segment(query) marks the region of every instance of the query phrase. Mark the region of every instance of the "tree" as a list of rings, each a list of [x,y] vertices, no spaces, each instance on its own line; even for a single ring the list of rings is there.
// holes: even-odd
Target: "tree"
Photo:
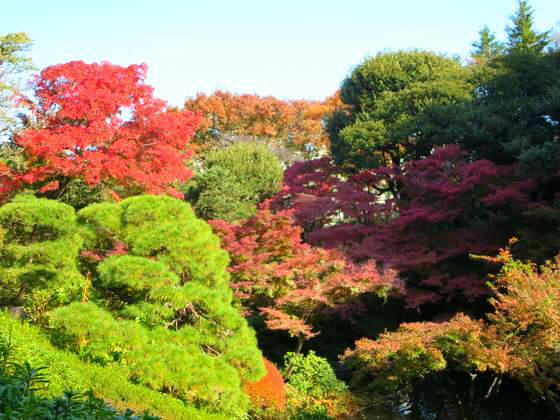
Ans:
[[[382,53],[367,59],[360,65],[343,81],[340,92],[342,101],[351,107],[351,111],[343,110],[333,113],[328,119],[327,129],[329,133],[331,153],[336,164],[353,171],[390,164],[399,165],[403,160],[416,159],[428,154],[435,139],[425,137],[417,124],[417,118],[427,108],[440,104],[447,104],[468,101],[471,96],[471,88],[467,80],[468,72],[457,60],[433,53],[420,51],[397,51],[399,52]]]
[[[16,121],[14,116],[16,105],[14,98],[17,86],[17,80],[14,79],[17,75],[33,68],[30,58],[24,55],[31,47],[32,41],[28,34],[24,32],[18,32],[0,36],[0,135],[4,135],[12,128]]]
[[[518,8],[516,12],[511,18],[511,25],[506,26],[506,32],[508,37],[507,48],[509,52],[526,52],[541,53],[549,42],[549,31],[538,33],[533,26],[533,11],[526,0],[518,0]]]
[[[330,97],[323,101],[312,101],[302,100],[286,101],[270,96],[264,97],[246,94],[239,95],[218,90],[211,95],[207,95],[200,93],[185,102],[185,109],[193,110],[202,113],[203,117],[201,124],[196,136],[199,143],[207,144],[219,138],[223,140],[229,137],[246,136],[277,139],[290,146],[302,149],[307,143],[319,147],[326,145],[327,139],[322,120],[325,116],[342,105],[337,94]]]
[[[409,392],[417,385],[425,386],[436,385],[446,394],[453,393],[464,419],[480,419],[482,403],[497,393],[505,376],[517,378],[536,398],[548,400],[557,412],[560,401],[560,377],[558,373],[560,328],[560,296],[559,291],[560,257],[538,268],[535,264],[514,259],[509,248],[518,241],[513,239],[508,247],[501,249],[496,257],[476,256],[472,258],[502,266],[499,275],[493,276],[492,287],[494,295],[489,301],[494,310],[487,315],[486,319],[474,320],[463,314],[457,314],[450,320],[434,322],[403,323],[397,331],[382,334],[375,340],[365,338],[357,341],[354,349],[348,349],[343,356],[344,363],[354,370],[353,379],[354,385],[362,385],[372,392],[382,393]],[[466,392],[461,392],[461,386],[455,385],[467,382]]]
[[[341,316],[349,317],[352,310],[351,302],[356,302],[356,296],[362,293],[371,292],[382,295],[397,288],[394,272],[387,270],[383,273],[377,270],[374,263],[356,265],[344,260],[337,252],[314,248],[301,241],[301,229],[295,225],[292,215],[288,211],[272,212],[266,207],[257,212],[253,217],[236,225],[217,220],[210,223],[222,240],[223,247],[230,252],[232,260],[229,270],[232,275],[232,287],[249,313],[261,313],[267,318],[266,325],[273,330],[284,330],[297,340],[297,352],[300,352],[305,341],[318,334],[314,329],[317,316],[326,310],[340,311]],[[358,310],[361,306],[356,303],[353,309]]]
[[[80,60],[68,63],[49,67],[41,72],[35,83],[35,95],[38,99],[33,109],[33,116],[38,126],[23,130],[16,136],[16,143],[23,148],[29,168],[24,174],[14,174],[23,182],[54,198],[61,193],[72,179],[79,178],[91,187],[101,184],[118,189],[121,195],[136,194],[143,191],[155,194],[167,193],[182,198],[182,194],[176,187],[178,182],[184,182],[192,176],[191,170],[184,163],[194,154],[189,144],[199,120],[192,112],[178,113],[164,111],[165,102],[153,97],[153,89],[145,83],[146,65],[134,65],[123,67],[105,62],[100,64],[86,64]]]
[[[538,53],[520,50],[498,56],[485,66],[478,66],[480,76],[475,91],[477,99],[461,109],[447,108],[447,114],[455,116],[447,118],[447,124],[454,127],[441,137],[447,143],[458,143],[471,152],[474,159],[487,159],[498,164],[520,164],[520,170],[526,174],[543,177],[556,172],[558,167],[558,144],[557,139],[560,132],[558,98],[560,67],[560,52]]]
[[[414,387],[436,386],[441,394],[452,396],[460,409],[459,418],[476,420],[480,418],[482,403],[498,393],[502,379],[516,367],[517,361],[510,353],[508,348],[497,334],[495,328],[487,327],[483,321],[474,320],[463,314],[458,314],[449,321],[437,323],[431,322],[403,323],[396,332],[383,333],[376,340],[362,339],[356,342],[355,348],[346,350],[343,356],[344,363],[354,370],[353,385],[360,385],[370,392],[384,395],[398,392],[411,392]],[[466,376],[466,392],[462,393],[460,385]],[[441,410],[441,405],[435,409]]]
[[[31,197],[19,199],[0,208],[0,219],[5,235],[2,250],[2,304],[17,304],[20,295],[42,304],[43,313],[42,324],[47,323],[56,345],[76,353],[93,364],[117,366],[126,380],[168,394],[190,405],[202,406],[213,412],[229,417],[245,412],[249,401],[242,389],[242,380],[256,380],[265,373],[254,333],[231,303],[232,295],[229,288],[228,257],[206,223],[196,218],[187,203],[168,196],[137,196],[115,203],[101,203],[88,206],[79,212],[77,219],[73,208],[56,201]],[[77,270],[78,250],[82,248],[80,266],[86,273],[86,280]]]
[[[269,198],[279,190],[283,172],[281,164],[267,146],[261,144],[244,142],[231,145],[225,148],[212,150],[206,154],[200,174],[195,177],[188,193],[188,198],[194,203],[197,214],[206,219],[221,219],[233,221],[249,217],[255,212],[257,203]]]
[[[306,229],[306,243],[330,249],[341,249],[350,260],[361,263],[373,259],[398,270],[406,285],[405,298],[409,306],[414,307],[445,301],[453,301],[459,305],[478,300],[486,296],[490,290],[485,286],[486,267],[467,264],[469,252],[494,253],[522,226],[523,212],[532,208],[532,195],[537,185],[533,179],[516,176],[514,168],[496,165],[486,160],[469,162],[467,154],[455,145],[435,149],[427,158],[406,162],[396,167],[376,168],[349,176],[345,179],[336,176],[337,168],[327,159],[308,161],[287,170],[285,188],[273,200],[275,207],[292,209],[296,222]],[[399,186],[391,191],[390,184]]]
[[[498,263],[503,267],[493,283],[495,295],[490,301],[496,312],[489,314],[490,322],[495,325],[499,334],[509,347],[512,355],[519,359],[518,366],[512,373],[534,396],[545,399],[554,405],[556,410],[560,409],[560,376],[556,368],[560,360],[560,256],[539,267],[533,263],[520,261],[513,258],[509,248],[504,248],[497,257],[489,260]],[[516,243],[515,238],[509,245]]]
[[[479,40],[472,43],[473,49],[471,53],[471,57],[473,58],[476,63],[483,64],[493,59],[503,51],[503,47],[501,43],[497,41],[495,35],[491,33],[488,26],[484,26],[479,33]]]

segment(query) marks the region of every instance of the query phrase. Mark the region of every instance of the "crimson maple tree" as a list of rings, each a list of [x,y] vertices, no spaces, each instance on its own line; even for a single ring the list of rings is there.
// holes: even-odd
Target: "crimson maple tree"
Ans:
[[[68,63],[47,67],[37,77],[35,84],[35,105],[32,110],[35,124],[19,133],[16,139],[17,144],[23,148],[29,169],[25,173],[16,175],[22,182],[42,191],[61,191],[69,180],[79,178],[91,187],[103,183],[110,187],[117,186],[127,195],[139,192],[158,194],[166,193],[178,197],[183,195],[177,188],[177,182],[187,181],[193,174],[184,162],[193,155],[193,150],[189,143],[201,118],[193,112],[167,112],[165,101],[153,97],[153,88],[145,82],[147,66],[142,64],[124,67],[106,62],[87,64],[82,61],[73,61]]]
[[[336,250],[325,250],[302,242],[301,235],[302,229],[295,224],[292,213],[286,210],[273,213],[266,202],[254,216],[238,224],[232,224],[219,220],[209,221],[222,240],[222,246],[230,252],[231,262],[229,270],[232,275],[232,286],[248,312],[259,312],[267,318],[266,324],[270,329],[288,331],[291,336],[298,339],[298,352],[306,340],[318,334],[315,328],[316,317],[323,311],[336,311],[338,315],[348,318],[363,308],[355,298],[362,293],[369,292],[384,294],[399,289],[399,284],[392,270],[379,271],[373,261],[363,264],[352,263]]]
[[[535,182],[531,179],[516,180],[514,167],[499,166],[485,160],[469,162],[464,152],[456,145],[435,149],[431,156],[394,167],[383,167],[364,171],[346,178],[339,176],[337,169],[329,158],[297,163],[286,171],[283,190],[273,200],[274,208],[290,208],[294,213],[295,219],[306,231],[306,241],[313,245],[343,250],[346,256],[357,262],[375,259],[399,271],[406,282],[406,299],[409,306],[414,307],[447,299],[473,300],[484,296],[490,291],[485,285],[488,268],[469,261],[469,253],[494,254],[515,231],[521,213],[532,206],[531,194]]]

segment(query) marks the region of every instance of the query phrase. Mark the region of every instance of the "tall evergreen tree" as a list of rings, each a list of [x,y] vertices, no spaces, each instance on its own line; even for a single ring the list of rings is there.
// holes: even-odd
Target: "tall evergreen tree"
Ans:
[[[550,31],[539,33],[533,28],[533,10],[526,0],[519,0],[518,9],[511,19],[511,25],[506,26],[506,32],[508,37],[507,48],[509,52],[532,52],[539,53],[543,51],[550,41]]]
[[[494,58],[503,51],[503,46],[500,42],[496,40],[495,34],[491,32],[488,26],[484,26],[479,33],[479,37],[478,41],[473,42],[472,45],[473,49],[471,53],[471,56],[474,61],[478,63],[485,63]]]

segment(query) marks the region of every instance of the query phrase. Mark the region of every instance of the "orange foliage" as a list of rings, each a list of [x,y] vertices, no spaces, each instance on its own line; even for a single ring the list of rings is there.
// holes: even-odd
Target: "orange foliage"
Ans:
[[[283,409],[286,402],[286,395],[285,384],[282,375],[274,364],[266,358],[262,358],[267,372],[264,377],[257,381],[244,383],[244,391],[248,394],[255,405],[258,405],[264,408],[274,408]]]
[[[200,93],[185,102],[185,109],[200,112],[203,117],[198,132],[203,138],[209,136],[212,132],[227,133],[234,133],[238,135],[261,136],[280,138],[288,138],[290,142],[296,145],[311,143],[317,146],[325,145],[328,139],[322,121],[326,115],[343,106],[337,93],[323,101],[315,101],[301,100],[285,101],[271,96],[263,97],[257,95],[247,94],[236,95],[231,93],[218,90],[209,96]]]

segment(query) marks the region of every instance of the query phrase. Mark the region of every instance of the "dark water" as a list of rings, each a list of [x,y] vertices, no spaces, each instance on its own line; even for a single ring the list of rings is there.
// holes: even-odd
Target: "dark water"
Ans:
[[[544,404],[532,402],[525,393],[517,389],[507,389],[497,395],[493,398],[481,404],[480,412],[476,415],[468,417],[463,417],[458,403],[446,396],[429,389],[422,389],[417,391],[413,397],[396,396],[381,403],[374,404],[365,411],[363,420],[461,420],[466,419],[475,420],[547,420],[560,419],[560,416],[554,415]]]

